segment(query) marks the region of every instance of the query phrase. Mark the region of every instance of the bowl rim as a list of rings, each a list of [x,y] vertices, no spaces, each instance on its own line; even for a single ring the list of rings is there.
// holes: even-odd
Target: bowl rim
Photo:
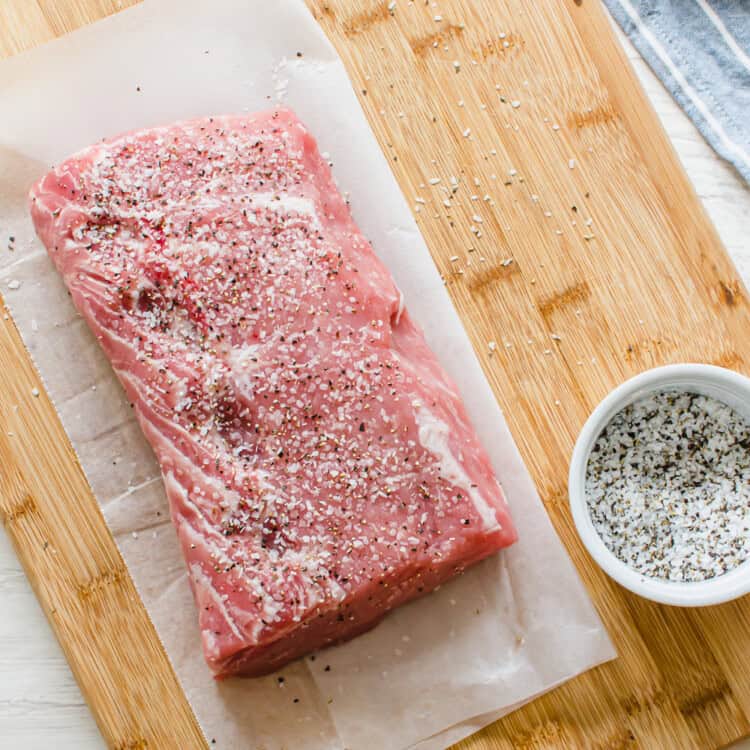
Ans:
[[[610,392],[593,410],[580,432],[571,457],[568,480],[568,496],[574,523],[584,545],[597,564],[612,578],[627,589],[645,598],[670,605],[695,607],[721,603],[735,599],[750,592],[750,558],[725,574],[698,582],[676,582],[645,576],[619,559],[606,546],[596,530],[590,517],[585,494],[585,478],[590,451],[601,432],[616,413],[629,404],[650,393],[662,390],[680,390],[702,393],[725,402],[750,420],[750,379],[734,371],[712,365],[693,363],[681,363],[652,368],[625,381]]]

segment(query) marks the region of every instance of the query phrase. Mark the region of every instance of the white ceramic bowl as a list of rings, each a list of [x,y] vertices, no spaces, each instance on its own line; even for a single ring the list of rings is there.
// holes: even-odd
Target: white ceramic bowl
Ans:
[[[585,494],[585,482],[588,459],[592,448],[603,429],[616,414],[627,405],[655,391],[672,390],[695,392],[723,401],[750,421],[750,379],[728,369],[702,364],[678,364],[651,369],[636,376],[617,387],[597,406],[585,424],[577,440],[571,460],[569,475],[569,496],[572,513],[579,535],[592,557],[608,575],[630,591],[657,602],[680,606],[702,606],[729,601],[750,592],[750,559],[726,574],[700,582],[673,582],[644,576],[617,558],[605,545],[596,530],[590,517]]]

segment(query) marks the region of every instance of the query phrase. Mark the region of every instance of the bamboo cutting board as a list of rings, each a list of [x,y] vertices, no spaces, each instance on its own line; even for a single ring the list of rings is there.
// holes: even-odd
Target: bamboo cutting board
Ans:
[[[750,373],[750,307],[748,297],[612,33],[598,0],[443,0],[438,10],[431,3],[381,0],[308,0],[308,5],[341,54],[367,116],[389,160],[459,310],[550,516],[580,571],[621,657],[572,681],[460,744],[466,750],[521,748],[716,748],[750,733],[750,598],[703,610],[680,610],[647,603],[617,587],[597,569],[578,542],[566,503],[567,462],[577,433],[592,407],[617,383],[647,367],[678,361],[705,361]],[[12,321],[0,319],[0,501],[5,525],[109,745],[120,750],[206,747],[49,401],[31,394],[39,382]],[[0,5],[0,54],[10,55],[133,3],[110,0],[1,0]],[[451,175],[460,181],[461,188],[451,196]],[[23,439],[7,440],[8,430]]]

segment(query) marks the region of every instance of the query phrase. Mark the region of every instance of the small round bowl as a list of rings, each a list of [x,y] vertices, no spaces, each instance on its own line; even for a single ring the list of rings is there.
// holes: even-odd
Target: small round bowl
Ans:
[[[578,532],[588,551],[601,568],[617,582],[634,593],[651,600],[671,605],[690,607],[711,605],[735,599],[750,592],[750,559],[725,574],[699,582],[676,582],[644,576],[617,558],[606,546],[595,529],[590,516],[585,491],[586,470],[591,450],[600,434],[613,417],[626,406],[653,392],[665,390],[693,392],[719,399],[750,421],[750,379],[728,369],[702,364],[678,364],[651,369],[632,378],[613,390],[594,410],[585,424],[578,438],[572,455],[569,473],[569,497],[573,518]]]

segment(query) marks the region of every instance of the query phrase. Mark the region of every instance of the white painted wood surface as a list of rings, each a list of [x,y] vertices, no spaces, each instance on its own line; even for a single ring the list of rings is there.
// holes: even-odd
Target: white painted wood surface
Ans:
[[[49,628],[5,534],[0,532],[0,710],[0,747],[21,750],[100,750],[104,745],[59,647]],[[626,39],[620,35],[629,56],[684,165],[719,232],[746,285],[750,288],[750,192],[731,167],[717,157]],[[750,750],[750,739],[734,745],[734,750]]]

